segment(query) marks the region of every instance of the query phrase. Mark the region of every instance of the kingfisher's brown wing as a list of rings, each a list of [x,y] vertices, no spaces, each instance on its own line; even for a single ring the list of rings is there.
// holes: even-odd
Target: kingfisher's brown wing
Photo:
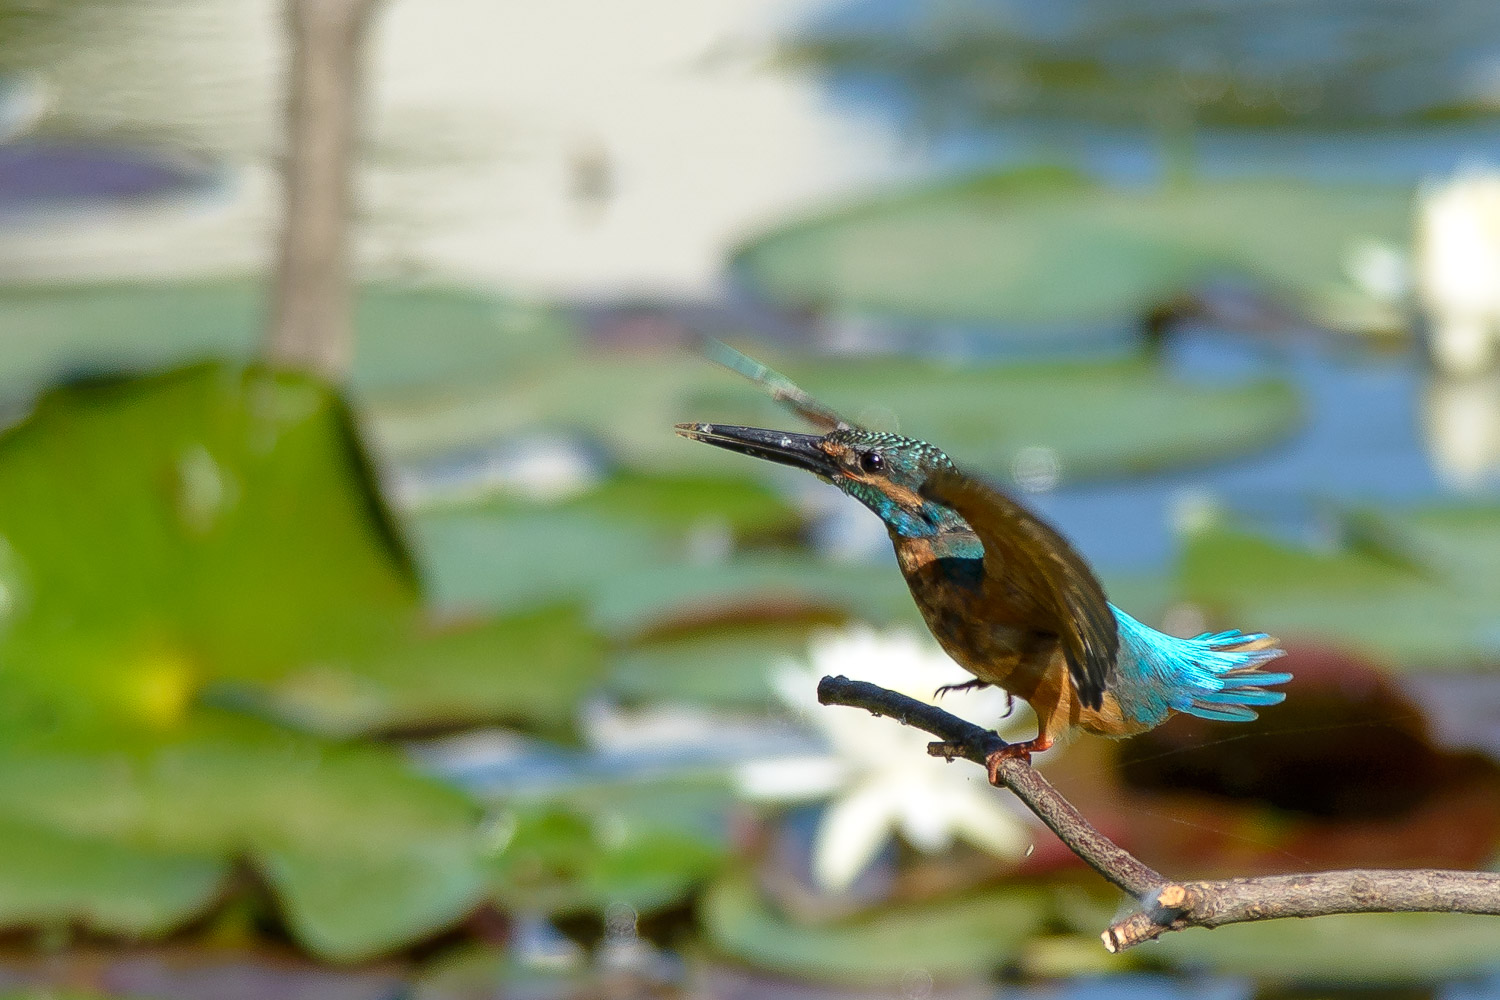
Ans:
[[[921,490],[922,495],[954,510],[970,525],[984,546],[985,600],[994,603],[997,618],[1025,621],[1059,636],[1073,682],[1084,705],[1096,709],[1102,704],[1102,695],[1114,669],[1119,647],[1118,626],[1104,590],[1088,564],[1055,529],[1001,491],[951,468],[931,475]]]

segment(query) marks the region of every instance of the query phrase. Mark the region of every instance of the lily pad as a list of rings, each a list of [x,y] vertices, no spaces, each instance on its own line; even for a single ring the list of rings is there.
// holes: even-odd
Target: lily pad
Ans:
[[[748,243],[735,257],[736,271],[755,291],[787,307],[1075,331],[1087,325],[1131,320],[1210,281],[1236,277],[1282,295],[1324,323],[1364,326],[1373,310],[1385,324],[1399,325],[1400,317],[1369,299],[1347,277],[1351,256],[1373,242],[1402,248],[1410,236],[1411,191],[1406,187],[1237,179],[1133,189],[1110,187],[1062,170],[1040,169],[998,174],[880,198],[781,227]]]
[[[638,635],[650,625],[690,622],[701,618],[768,617],[796,617],[830,611],[879,624],[902,622],[920,625],[920,618],[898,569],[893,565],[840,564],[813,556],[789,553],[782,555],[748,556],[724,563],[650,564],[612,579],[598,591],[591,614],[596,626],[608,634],[623,637]]]
[[[569,707],[603,668],[603,649],[574,612],[530,608],[530,617],[437,629],[430,624],[400,530],[379,499],[345,410],[334,395],[314,383],[290,376],[199,366],[164,376],[64,389],[44,397],[33,416],[0,439],[0,580],[6,589],[0,647],[8,658],[11,711],[19,694],[73,716],[102,712],[168,728],[203,690],[250,689],[309,725],[344,734],[362,729],[526,717],[534,711],[541,726],[563,726]],[[506,579],[525,580],[525,554],[502,547],[481,570]],[[551,688],[538,692],[538,669],[550,669]]]
[[[9,928],[65,925],[76,922],[96,932],[129,937],[152,936],[171,930],[207,910],[222,893],[229,865],[219,859],[66,834],[44,827],[0,819],[0,925]]]
[[[1373,655],[1401,668],[1462,670],[1500,661],[1500,583],[1493,571],[1500,554],[1500,510],[1492,508],[1455,508],[1357,517],[1351,540],[1336,548],[1319,551],[1297,548],[1227,527],[1215,527],[1189,538],[1182,560],[1180,582],[1183,596],[1208,608],[1216,619],[1287,635],[1328,639]]]
[[[431,600],[440,608],[463,613],[514,613],[559,601],[591,601],[601,588],[638,567],[660,564],[670,550],[660,532],[641,525],[608,521],[582,513],[541,509],[513,515],[467,510],[423,515],[414,525],[413,536],[428,580]]]
[[[1229,385],[1201,385],[1182,381],[1148,360],[1132,359],[1112,362],[1040,363],[990,367],[911,363],[851,362],[807,372],[803,387],[855,419],[869,408],[896,415],[902,433],[935,442],[957,460],[1008,480],[1022,453],[1040,450],[1056,463],[1057,478],[1068,480],[1143,473],[1206,461],[1267,446],[1294,431],[1303,414],[1297,392],[1284,380],[1264,379]]]
[[[1164,958],[1180,965],[1254,977],[1261,981],[1381,984],[1424,983],[1489,972],[1500,959],[1500,922],[1488,917],[1456,914],[1401,913],[1336,915],[1311,919],[1286,919],[1249,923],[1218,929],[1211,933],[1195,930],[1165,935],[1154,948]]]
[[[492,521],[558,513],[592,521],[655,529],[665,538],[680,539],[717,531],[739,534],[787,533],[800,526],[802,520],[789,502],[754,474],[753,466],[738,477],[687,473],[651,474],[622,469],[596,485],[562,498],[534,497],[503,491],[459,501],[439,500],[419,506],[414,516],[418,523],[442,523],[448,516]]]
[[[496,721],[555,734],[570,733],[581,701],[597,684],[603,672],[605,646],[576,605],[555,605],[512,616],[432,628],[350,664],[310,663],[283,677],[263,697],[249,696],[276,715],[318,732],[349,735],[372,731]]]
[[[756,892],[748,877],[730,877],[713,886],[703,903],[705,932],[716,949],[762,969],[794,977],[850,984],[900,986],[903,976],[918,969],[939,980],[983,977],[1019,954],[1023,944],[1044,925],[1050,905],[1044,892],[1027,889],[994,890],[945,901],[903,907],[844,922],[814,925],[795,923],[772,911]]]
[[[1149,360],[1036,364],[946,364],[899,359],[820,361],[785,365],[788,375],[853,419],[931,440],[959,460],[1007,477],[1018,454],[1040,448],[1064,480],[1175,467],[1252,450],[1278,440],[1295,428],[1301,415],[1296,391],[1284,381],[1269,379],[1230,385],[1200,385],[1177,379]],[[431,404],[381,407],[374,420],[379,439],[398,453],[451,447],[541,428],[585,429],[611,445],[631,467],[659,472],[744,476],[749,459],[685,441],[672,434],[672,424],[692,420],[802,429],[794,418],[745,381],[686,353],[669,357],[592,355],[533,374],[481,397],[434,399]]]
[[[0,366],[0,397],[16,398],[78,371],[144,372],[203,359],[249,361],[258,355],[264,326],[265,290],[258,282],[214,282],[66,285],[0,288],[0,328],[6,331],[7,354]],[[555,310],[468,292],[440,289],[370,286],[358,291],[355,321],[359,334],[352,382],[360,393],[398,397],[405,392],[487,384],[561,350],[572,341],[573,329]]]
[[[548,602],[564,600],[582,602],[594,627],[612,636],[635,634],[656,624],[696,617],[751,613],[785,616],[818,610],[857,614],[879,621],[915,616],[905,585],[894,566],[836,564],[804,553],[698,560],[680,540],[673,540],[659,527],[572,510],[528,509],[519,513],[482,508],[424,514],[417,520],[413,534],[434,602],[451,613],[514,614]]]
[[[579,813],[552,805],[512,813],[508,835],[495,851],[491,864],[497,898],[504,904],[524,912],[563,913],[582,911],[602,913],[611,905],[625,904],[638,912],[649,912],[678,902],[720,868],[726,857],[725,845],[689,832],[625,824],[618,834]]]
[[[0,438],[0,535],[5,541],[6,621],[0,643],[10,667],[8,684],[69,713],[93,709],[169,725],[207,679],[272,680],[302,662],[351,658],[386,644],[420,608],[418,587],[397,530],[374,492],[342,406],[320,386],[298,378],[201,366],[158,377],[67,387],[43,397],[32,417]]]
[[[123,730],[8,738],[0,749],[0,816],[74,840],[88,871],[134,851],[180,867],[191,862],[201,867],[244,855],[257,860],[288,909],[289,922],[306,945],[328,958],[351,959],[378,953],[427,933],[463,915],[481,898],[484,886],[476,807],[463,795],[416,774],[396,752],[376,746],[333,745],[250,720],[201,709],[190,723],[155,737]]]
[[[622,700],[636,702],[666,701],[732,709],[762,710],[776,702],[770,676],[780,662],[805,660],[809,636],[821,625],[778,622],[716,627],[673,637],[648,639],[613,655],[607,689]]]
[[[743,476],[714,476],[691,473],[652,475],[623,470],[592,489],[550,507],[603,520],[657,526],[675,535],[718,527],[739,533],[786,532],[798,527],[800,519],[790,503],[747,470]],[[540,505],[513,499],[485,504],[484,511],[497,513],[524,512]]]
[[[335,845],[321,844],[315,851],[273,850],[259,855],[258,862],[281,902],[286,918],[298,939],[316,954],[335,960],[357,960],[430,935],[458,922],[482,901],[484,882],[477,875],[473,845],[467,842],[422,843],[418,834],[404,851],[378,859],[348,856]]]
[[[399,531],[372,483],[347,413],[335,393],[303,377],[202,365],[164,375],[70,386],[42,397],[32,417],[0,436],[0,656],[0,823],[38,827],[77,852],[79,873],[118,861],[122,882],[154,858],[162,883],[133,918],[142,933],[180,921],[203,883],[187,876],[245,857],[266,875],[298,940],[329,959],[358,959],[409,943],[461,919],[485,894],[478,807],[464,795],[416,773],[404,757],[380,745],[332,742],[207,704],[240,701],[345,737],[370,729],[504,719],[565,730],[576,701],[602,670],[603,650],[577,609],[547,608],[500,621],[433,629]],[[78,920],[124,920],[102,880],[98,896],[80,897],[64,879],[50,898],[56,911],[74,904]],[[18,881],[16,900],[44,899]]]

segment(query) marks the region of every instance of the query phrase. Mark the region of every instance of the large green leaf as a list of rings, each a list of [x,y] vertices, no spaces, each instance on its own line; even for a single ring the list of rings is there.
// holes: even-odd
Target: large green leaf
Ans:
[[[1320,551],[1299,549],[1227,527],[1214,527],[1188,539],[1180,572],[1182,595],[1209,608],[1215,619],[1290,636],[1322,638],[1365,651],[1400,667],[1457,670],[1500,661],[1500,517],[1500,508],[1452,508],[1351,518],[1349,541],[1339,548]]]
[[[229,685],[256,686],[307,723],[349,732],[356,729],[537,715],[542,725],[560,725],[591,677],[601,672],[603,651],[573,613],[556,611],[478,625],[434,630],[428,623],[405,549],[362,460],[348,416],[334,395],[304,378],[204,365],[157,377],[62,389],[43,398],[33,416],[0,439],[0,580],[6,592],[0,650],[10,661],[8,708],[18,710],[20,693],[70,715],[102,712],[170,726],[200,689]],[[473,572],[525,581],[527,553],[502,546]],[[548,666],[555,684],[542,694],[531,679]],[[539,587],[532,608],[549,596]]]
[[[397,613],[417,607],[417,588],[355,450],[346,416],[328,393],[305,380],[256,372],[242,374],[206,366],[148,379],[67,388],[45,396],[32,417],[0,439],[0,535],[5,541],[9,615],[1,647],[11,664],[11,684],[46,692],[53,704],[75,708],[84,702],[138,715],[167,714],[207,677],[272,677],[303,660],[338,658],[379,646]]]
[[[868,985],[899,986],[905,974],[918,969],[937,979],[983,977],[1017,955],[1024,942],[1041,928],[1051,905],[1041,891],[1023,889],[992,890],[955,899],[888,910],[845,922],[817,925],[794,923],[770,910],[747,878],[731,877],[713,886],[704,902],[705,931],[715,948],[762,969],[795,977]]]
[[[995,175],[877,199],[779,228],[745,246],[736,257],[737,270],[764,296],[788,306],[1065,329],[1131,319],[1213,278],[1245,278],[1286,296],[1322,320],[1342,325],[1399,325],[1400,317],[1358,292],[1346,274],[1352,256],[1372,240],[1401,248],[1410,234],[1411,191],[1405,187],[1256,180],[1205,181],[1154,188],[1114,188],[1059,170],[1034,170]]]
[[[329,957],[347,959],[378,953],[449,923],[475,904],[484,889],[476,807],[461,794],[414,773],[400,755],[383,747],[330,744],[249,719],[204,710],[169,734],[147,735],[125,729],[9,736],[0,747],[0,816],[75,840],[80,861],[97,869],[132,851],[159,858],[160,869],[242,856],[258,859],[288,909],[289,920],[306,945]]]
[[[70,835],[47,827],[0,819],[0,925],[8,928],[63,925],[76,921],[97,932],[126,936],[150,936],[168,931],[204,911],[221,893],[229,865],[214,858]]]

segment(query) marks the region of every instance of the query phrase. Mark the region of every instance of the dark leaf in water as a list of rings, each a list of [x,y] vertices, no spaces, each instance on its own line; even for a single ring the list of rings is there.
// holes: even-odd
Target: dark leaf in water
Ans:
[[[1422,709],[1369,664],[1326,648],[1294,646],[1284,663],[1294,674],[1285,703],[1263,709],[1256,722],[1224,724],[1184,716],[1120,745],[1116,754],[1128,797],[1118,803],[1127,841],[1142,857],[1163,870],[1234,875],[1356,867],[1436,867],[1471,869],[1487,864],[1500,840],[1500,768],[1481,755],[1457,753],[1435,745]]]
[[[1229,724],[1180,714],[1167,724],[1120,745],[1120,770],[1127,786],[1158,791],[1195,791],[1260,802],[1285,810],[1324,818],[1351,819],[1391,817],[1411,810],[1454,776],[1454,769],[1466,767],[1434,746],[1422,711],[1374,667],[1332,650],[1297,646],[1274,666],[1293,673],[1285,703],[1263,709],[1255,721]]]

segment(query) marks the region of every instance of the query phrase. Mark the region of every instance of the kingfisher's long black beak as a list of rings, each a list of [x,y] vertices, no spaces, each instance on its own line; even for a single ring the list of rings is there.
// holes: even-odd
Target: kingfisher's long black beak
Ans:
[[[821,437],[814,435],[748,427],[698,423],[676,424],[676,432],[684,437],[755,457],[809,471],[823,478],[829,478],[839,470],[836,464],[820,446]]]

